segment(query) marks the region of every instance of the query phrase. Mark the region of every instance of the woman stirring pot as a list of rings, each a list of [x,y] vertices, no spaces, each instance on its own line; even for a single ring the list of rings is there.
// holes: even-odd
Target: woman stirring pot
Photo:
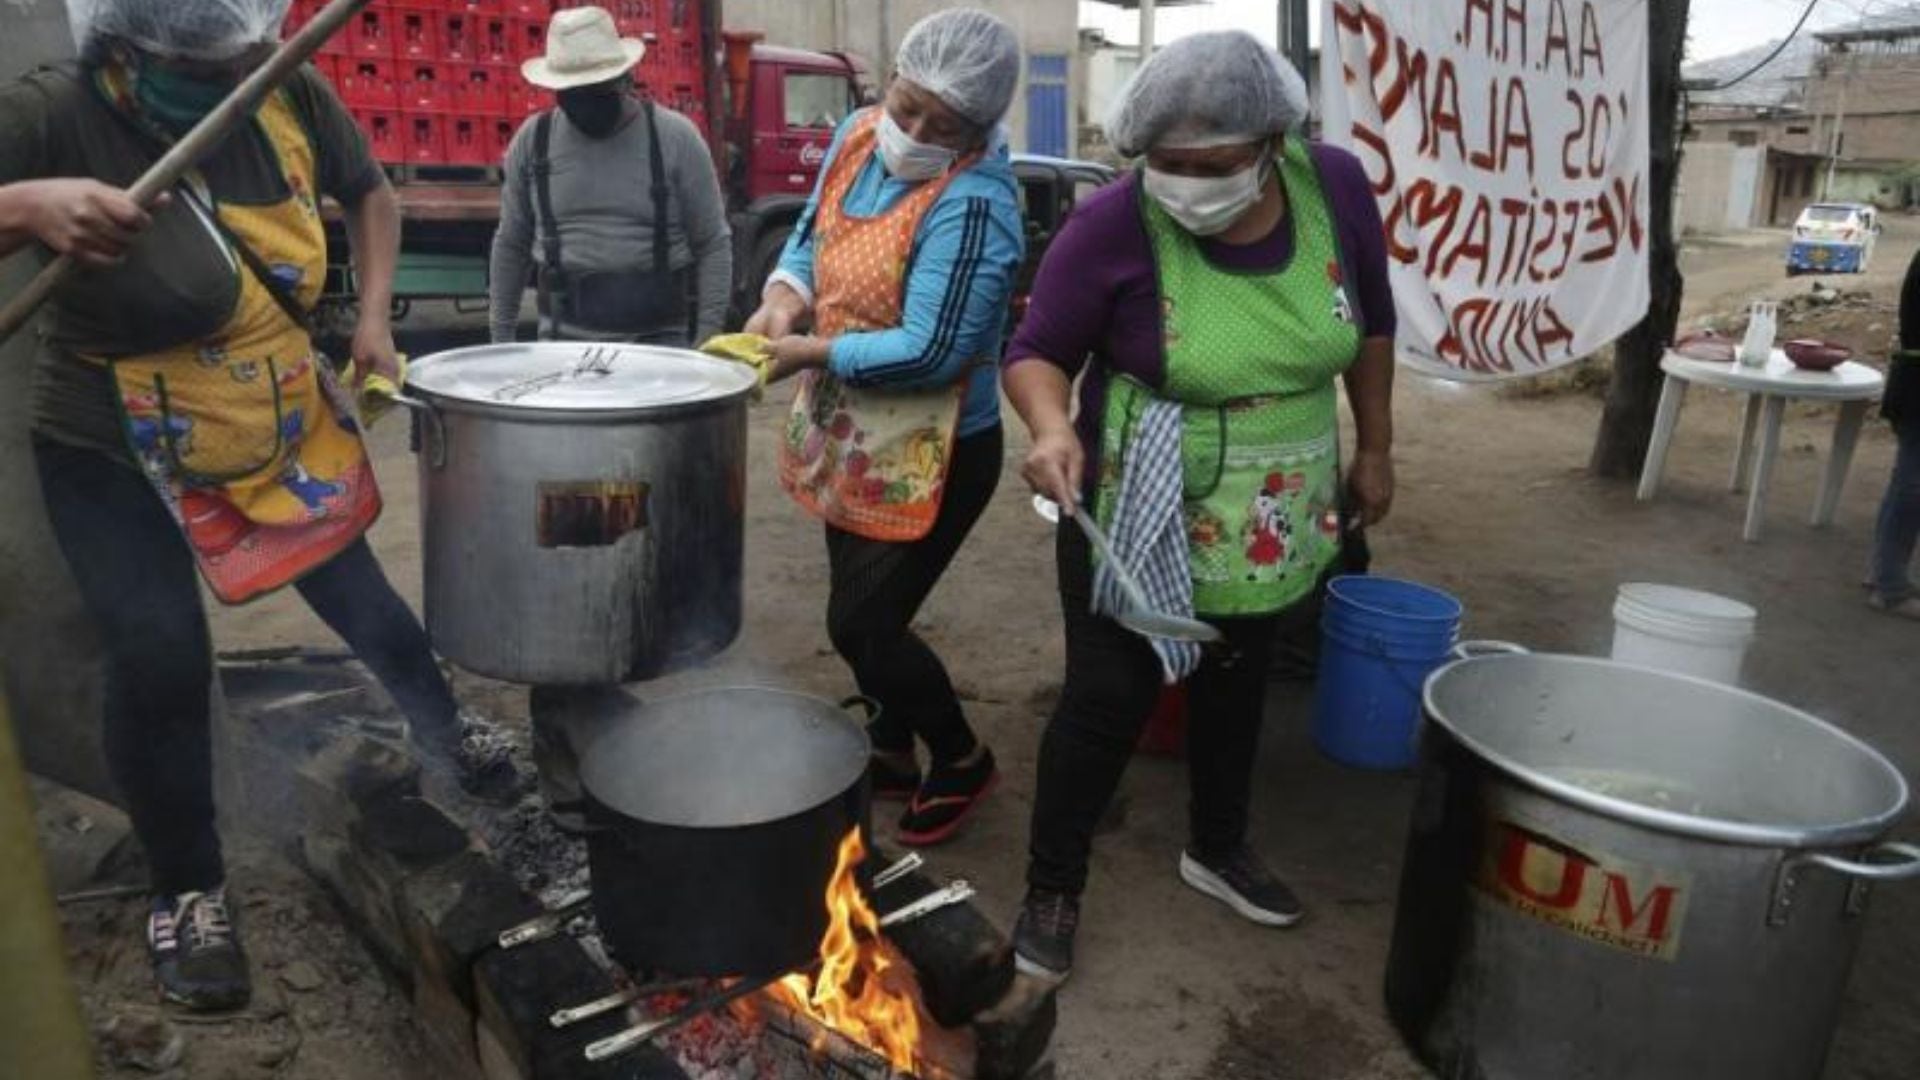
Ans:
[[[770,379],[803,378],[781,444],[781,482],[802,507],[824,520],[830,570],[829,632],[833,645],[883,712],[872,728],[874,794],[909,799],[898,834],[905,844],[935,844],[952,836],[996,781],[994,755],[973,735],[942,661],[909,625],[988,502],[1000,477],[1002,442],[995,368],[1024,241],[1021,213],[1001,123],[1018,81],[1021,46],[1008,25],[980,11],[960,7],[916,23],[898,48],[895,76],[882,105],[850,116],[835,137],[811,200],[747,330],[774,339]],[[932,760],[923,780],[915,758],[915,737],[926,743]],[[792,333],[811,318],[813,336]]]
[[[1350,154],[1288,134],[1307,114],[1304,83],[1274,51],[1238,31],[1186,36],[1152,56],[1123,91],[1106,128],[1119,151],[1144,157],[1144,169],[1084,201],[1049,249],[1005,364],[1005,389],[1034,437],[1023,473],[1037,491],[1102,522],[1160,610],[1211,622],[1225,638],[1219,647],[1135,635],[1114,620],[1128,602],[1077,528],[1063,522],[1056,545],[1068,656],[1062,698],[1043,735],[1032,824],[1028,895],[1016,927],[1016,956],[1025,971],[1060,979],[1069,973],[1094,829],[1112,798],[1163,682],[1188,680],[1191,838],[1178,866],[1185,882],[1259,925],[1289,926],[1303,916],[1299,901],[1247,844],[1248,816],[1269,654],[1281,613],[1308,597],[1339,551],[1343,504],[1368,525],[1388,513],[1393,485],[1390,456],[1393,317],[1380,221],[1363,168]],[[1341,484],[1335,381],[1344,377],[1356,423],[1357,451]],[[1083,374],[1077,424],[1069,410],[1071,380]]]

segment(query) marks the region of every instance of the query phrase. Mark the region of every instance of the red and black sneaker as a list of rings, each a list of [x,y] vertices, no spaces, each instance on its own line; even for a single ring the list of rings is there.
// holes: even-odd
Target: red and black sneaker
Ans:
[[[931,767],[925,780],[911,798],[899,822],[899,842],[911,846],[933,846],[951,839],[998,782],[998,774],[992,750],[983,747],[978,760],[966,765],[944,765],[937,762]]]
[[[912,749],[901,751],[881,750],[876,748],[870,757],[869,772],[871,797],[876,801],[889,801],[904,802],[910,800],[919,789],[922,777]]]

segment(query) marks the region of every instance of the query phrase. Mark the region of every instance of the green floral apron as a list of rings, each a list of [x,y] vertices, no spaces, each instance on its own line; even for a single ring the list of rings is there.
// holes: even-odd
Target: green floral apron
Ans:
[[[1278,271],[1241,273],[1210,264],[1199,243],[1144,193],[1139,198],[1156,263],[1166,350],[1165,384],[1158,393],[1184,406],[1181,445],[1186,517],[1196,613],[1213,617],[1275,614],[1306,596],[1339,552],[1337,379],[1356,359],[1361,337],[1344,284],[1341,247],[1317,171],[1302,140],[1289,138],[1275,161],[1290,207],[1283,226],[1293,229],[1293,255]],[[1132,434],[1154,389],[1121,376],[1109,387],[1103,416],[1097,509],[1103,520],[1110,519]]]

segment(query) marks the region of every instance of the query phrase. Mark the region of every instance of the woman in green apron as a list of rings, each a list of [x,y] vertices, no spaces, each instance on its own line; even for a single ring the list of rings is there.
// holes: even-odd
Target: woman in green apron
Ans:
[[[355,371],[396,377],[397,359],[387,318],[399,230],[397,204],[352,120],[317,73],[300,72],[148,214],[122,191],[272,51],[286,0],[100,0],[75,10],[78,67],[37,72],[0,91],[0,257],[35,244],[83,264],[43,312],[31,410],[34,453],[50,522],[104,646],[104,751],[153,873],[147,944],[164,996],[193,1008],[235,1007],[248,999],[248,971],[228,904],[213,802],[209,694],[213,662],[199,583],[227,604],[244,602],[290,584],[353,648],[409,717],[416,743],[441,761],[486,766],[463,780],[512,786],[512,766],[497,757],[478,763],[463,748],[463,720],[417,620],[387,582],[362,535],[380,511],[380,495],[346,394],[310,341],[305,321],[327,274],[320,197],[342,204],[359,269],[361,319],[352,343]]]
[[[1057,980],[1069,972],[1094,829],[1110,801],[1163,683],[1188,683],[1191,837],[1178,863],[1182,880],[1259,925],[1288,926],[1302,917],[1301,905],[1247,844],[1248,816],[1269,654],[1283,613],[1307,597],[1335,560],[1344,526],[1379,521],[1391,504],[1390,417],[1393,318],[1380,220],[1363,169],[1350,154],[1288,134],[1307,114],[1304,84],[1276,53],[1238,31],[1184,37],[1153,56],[1123,91],[1106,130],[1120,152],[1145,158],[1142,170],[1084,201],[1049,249],[1003,369],[1006,392],[1034,436],[1024,475],[1038,492],[1101,521],[1159,609],[1212,622],[1225,639],[1215,647],[1137,636],[1113,620],[1127,600],[1071,522],[1059,528],[1056,553],[1068,644],[1063,695],[1042,739],[1030,845],[1029,891],[1015,931],[1022,969]],[[1356,448],[1343,473],[1336,412],[1341,378],[1354,411]],[[1070,410],[1071,385],[1079,377],[1077,420]]]

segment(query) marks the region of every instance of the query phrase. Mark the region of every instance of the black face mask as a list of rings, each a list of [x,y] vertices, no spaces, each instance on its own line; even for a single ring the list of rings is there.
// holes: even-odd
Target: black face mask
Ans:
[[[613,133],[624,117],[628,94],[626,85],[616,82],[565,90],[558,93],[558,105],[569,121],[584,134],[591,138],[603,138]]]

